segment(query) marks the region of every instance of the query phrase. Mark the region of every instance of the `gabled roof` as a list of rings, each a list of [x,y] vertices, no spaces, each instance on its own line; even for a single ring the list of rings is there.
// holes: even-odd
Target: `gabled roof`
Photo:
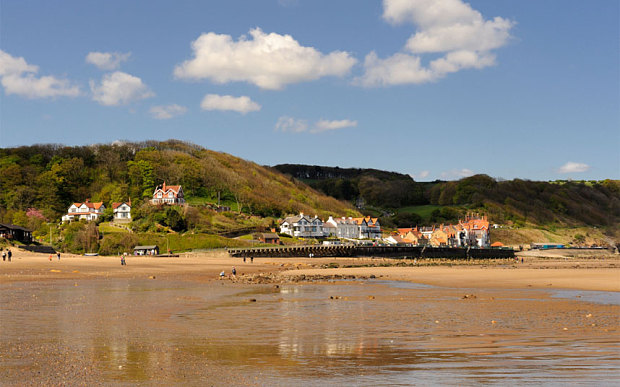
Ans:
[[[95,209],[99,209],[103,206],[104,208],[103,202],[95,202],[97,203],[86,202],[82,203],[76,202],[77,203],[73,203],[73,205],[79,208],[80,207],[83,205],[84,205],[88,208]]]
[[[301,216],[292,216],[284,218],[280,224],[285,223],[285,222],[290,224],[297,223],[301,218]]]
[[[9,229],[14,230],[20,230],[28,232],[32,232],[32,231],[23,227],[16,225],[12,224],[8,224],[0,223],[0,227]]]
[[[130,207],[131,207],[131,203],[129,202],[121,202],[119,203],[115,202],[113,203],[112,204],[112,208],[115,209],[116,209],[122,205],[125,204]]]

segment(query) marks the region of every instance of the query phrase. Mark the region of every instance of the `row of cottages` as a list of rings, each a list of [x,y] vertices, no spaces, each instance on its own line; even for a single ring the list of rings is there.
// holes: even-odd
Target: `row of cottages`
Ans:
[[[296,237],[311,238],[334,237],[348,239],[377,239],[381,238],[381,231],[380,224],[377,218],[366,217],[364,218],[354,218],[350,217],[334,218],[330,216],[327,221],[324,222],[316,216],[312,218],[301,213],[299,215],[285,218],[280,224],[280,232]]]
[[[166,185],[165,180],[162,185],[157,186],[153,194],[153,199],[151,200],[151,204],[156,205],[164,204],[173,205],[181,205],[185,204],[183,189],[180,185]]]
[[[438,225],[440,226],[405,228],[399,229],[397,234],[387,238],[386,242],[394,244],[428,245],[438,247],[476,247],[485,248],[490,247],[489,223],[486,216],[472,215],[468,214],[463,220],[459,220],[458,224]]]
[[[67,214],[62,217],[62,222],[69,222],[79,220],[93,221],[98,219],[102,215],[106,208],[103,202],[92,203],[88,198],[84,203],[73,203],[68,209]],[[127,222],[131,221],[131,202],[112,203],[115,222]]]

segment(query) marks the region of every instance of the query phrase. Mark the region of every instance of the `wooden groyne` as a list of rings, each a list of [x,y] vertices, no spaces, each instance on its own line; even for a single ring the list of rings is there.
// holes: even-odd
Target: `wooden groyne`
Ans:
[[[228,254],[233,257],[309,257],[311,253],[313,257],[358,257],[362,256],[373,257],[406,258],[436,258],[459,259],[482,259],[515,258],[514,250],[507,249],[456,248],[416,246],[411,247],[405,246],[368,246],[346,245],[309,245],[307,246],[269,247],[257,248],[228,249]]]

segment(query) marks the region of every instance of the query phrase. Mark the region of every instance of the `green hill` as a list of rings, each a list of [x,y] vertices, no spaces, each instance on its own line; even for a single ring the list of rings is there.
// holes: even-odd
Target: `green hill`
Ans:
[[[371,169],[345,169],[334,167],[286,164],[273,167],[327,194],[352,203],[361,196],[367,206],[362,212],[374,215],[382,215],[383,225],[398,226],[422,225],[455,221],[469,211],[476,211],[488,214],[492,222],[517,227],[603,227],[614,233],[620,224],[620,180],[590,181],[562,181],[546,182],[522,180],[498,181],[486,175],[477,175],[453,181],[416,182],[408,175]]]
[[[288,177],[274,169],[219,152],[212,151],[190,143],[170,140],[165,142],[149,141],[138,143],[122,142],[111,144],[72,147],[52,144],[0,149],[0,222],[17,224],[37,230],[37,237],[47,237],[49,227],[43,224],[59,222],[71,203],[84,201],[103,202],[108,208],[102,220],[108,220],[112,215],[110,203],[131,200],[134,232],[194,232],[224,235],[236,230],[265,228],[273,225],[276,219],[287,214],[302,212],[322,216],[356,216],[360,214],[351,205],[320,193],[303,183]],[[147,204],[155,187],[165,181],[168,185],[182,185],[189,206],[162,208]],[[98,242],[87,242],[96,239],[95,231],[75,230],[71,243],[88,251]],[[231,207],[232,211],[220,213],[214,210],[217,203]],[[60,235],[66,245],[70,244],[65,236]],[[50,230],[56,235],[63,232],[63,230]]]

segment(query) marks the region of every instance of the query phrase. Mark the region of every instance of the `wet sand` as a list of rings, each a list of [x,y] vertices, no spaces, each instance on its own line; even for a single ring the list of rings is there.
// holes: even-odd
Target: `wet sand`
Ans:
[[[63,255],[60,262],[42,255],[17,253],[12,263],[0,262],[0,385],[114,384],[203,385],[355,385],[576,383],[604,385],[617,383],[620,370],[620,306],[616,292],[620,273],[615,256],[575,260],[531,258],[523,264],[500,262],[490,265],[469,265],[405,267],[341,267],[391,263],[387,260],[355,259],[255,259],[253,264],[230,258],[223,252],[168,258],[128,257],[124,268],[117,257],[87,257]],[[228,274],[234,264],[240,279],[269,272],[274,283],[256,286],[217,277],[222,269]],[[320,274],[318,282],[289,283],[292,278]],[[352,273],[358,281],[326,281],[331,276]],[[342,266],[336,269],[318,269],[329,264]]]
[[[271,273],[281,278],[303,275],[310,276],[333,276],[342,275],[364,277],[373,276],[387,280],[406,281],[446,287],[500,288],[521,289],[531,288],[540,289],[572,289],[620,292],[620,256],[616,254],[605,254],[601,256],[565,257],[556,255],[551,257],[537,257],[531,253],[525,257],[524,262],[508,260],[465,262],[433,260],[425,261],[361,258],[255,258],[252,264],[248,258],[244,264],[242,258],[230,258],[225,251],[197,254],[183,254],[177,258],[127,256],[127,266],[120,266],[120,257],[91,257],[63,254],[59,262],[54,256],[50,262],[45,254],[24,253],[20,251],[15,254],[12,262],[0,262],[0,283],[35,280],[99,278],[147,278],[152,276],[169,279],[179,279],[195,281],[207,281],[219,279],[219,274],[223,269],[229,279],[233,265],[239,276],[261,273]],[[330,265],[338,268],[323,268]]]

